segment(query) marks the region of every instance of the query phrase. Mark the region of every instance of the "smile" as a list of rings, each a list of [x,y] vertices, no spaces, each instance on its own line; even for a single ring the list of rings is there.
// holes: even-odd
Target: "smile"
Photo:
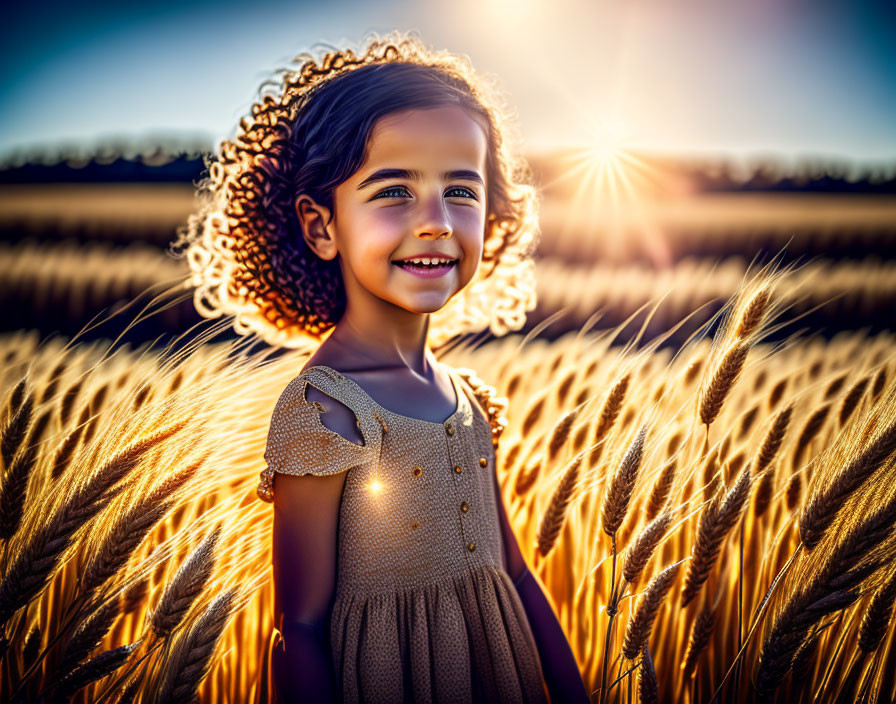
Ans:
[[[440,262],[433,264],[429,264],[410,262],[391,262],[396,266],[405,271],[419,277],[426,278],[432,278],[444,275],[456,266],[457,260],[446,262]]]

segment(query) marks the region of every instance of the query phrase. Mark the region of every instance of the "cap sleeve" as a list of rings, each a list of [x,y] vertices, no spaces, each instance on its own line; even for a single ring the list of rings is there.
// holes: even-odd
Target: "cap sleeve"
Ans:
[[[500,437],[508,425],[508,421],[506,415],[509,401],[507,397],[498,397],[496,387],[487,384],[472,368],[460,367],[455,370],[472,391],[478,403],[485,413],[491,428],[493,445],[497,449]]]
[[[261,474],[261,481],[257,492],[260,498],[269,502],[273,500],[273,476],[275,472],[300,476],[305,474],[328,475],[339,473],[363,464],[372,458],[378,438],[372,437],[369,424],[362,422],[363,407],[347,395],[318,382],[314,385],[348,406],[358,418],[365,444],[361,445],[331,430],[322,424],[320,417],[320,407],[305,398],[305,390],[309,380],[304,376],[299,376],[287,385],[278,400],[272,414],[264,454],[267,467]]]

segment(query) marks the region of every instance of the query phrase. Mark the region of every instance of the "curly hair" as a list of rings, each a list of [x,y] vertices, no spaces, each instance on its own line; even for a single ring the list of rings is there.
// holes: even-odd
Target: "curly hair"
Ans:
[[[195,308],[207,319],[231,314],[238,334],[256,333],[270,345],[299,348],[320,340],[338,322],[345,309],[346,297],[338,260],[322,260],[307,246],[293,205],[302,192],[332,209],[333,190],[363,166],[368,136],[378,118],[403,110],[459,103],[486,127],[488,150],[486,162],[487,206],[482,262],[473,281],[430,317],[429,342],[435,348],[460,334],[488,329],[497,336],[522,327],[535,302],[534,250],[538,239],[537,196],[528,164],[506,146],[511,129],[493,86],[475,73],[467,57],[427,49],[415,34],[394,32],[382,37],[372,32],[363,53],[347,49],[329,51],[319,60],[307,52],[293,59],[299,70],[281,69],[279,78],[263,82],[249,116],[241,118],[235,138],[222,141],[218,153],[205,155],[207,174],[197,182],[197,206],[168,250],[174,257],[188,259]]]

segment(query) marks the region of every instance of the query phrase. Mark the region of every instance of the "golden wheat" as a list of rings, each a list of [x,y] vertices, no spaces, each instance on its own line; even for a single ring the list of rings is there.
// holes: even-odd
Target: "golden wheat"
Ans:
[[[887,441],[896,390],[892,373],[896,336],[855,333],[766,344],[759,338],[774,309],[774,295],[756,326],[737,326],[758,287],[749,288],[715,343],[699,336],[675,354],[658,346],[618,347],[605,332],[564,336],[548,345],[513,335],[473,349],[458,345],[443,356],[448,364],[476,369],[509,398],[508,427],[502,435],[497,470],[519,545],[548,591],[591,693],[615,678],[615,659],[632,654],[637,669],[604,694],[619,701],[635,677],[640,695],[662,701],[707,702],[744,649],[726,684],[729,699],[751,701],[751,673],[766,691],[785,683],[784,696],[856,699],[864,686],[873,702],[896,697],[894,628],[881,595],[892,580],[893,539],[866,523],[896,493],[896,468]],[[19,333],[2,340],[6,410],[4,462],[35,447],[20,519],[4,544],[3,599],[7,637],[0,690],[5,698],[14,690],[33,698],[51,674],[78,702],[146,697],[152,691],[210,702],[258,701],[272,628],[269,541],[271,511],[252,499],[269,408],[311,350],[295,350],[262,365],[228,352],[230,345],[196,347],[179,367],[144,351],[112,356],[86,345],[65,349]],[[136,532],[133,545],[113,553],[111,536],[123,530],[141,502],[205,451],[214,451],[182,490],[155,499],[162,517]],[[748,346],[750,360],[713,404],[711,445],[694,410],[707,388],[737,345]],[[693,598],[684,610],[678,599],[649,600],[626,585],[655,583],[666,565],[680,565]],[[244,586],[244,601],[213,620],[205,608],[234,584]],[[135,464],[120,459],[135,442],[172,426],[178,431],[143,449]],[[79,643],[91,622],[98,630],[111,613],[115,618],[86,657]],[[614,547],[594,538],[599,526],[618,543],[622,583],[615,583]],[[101,581],[92,602],[77,610],[79,587]],[[876,661],[856,666],[862,631]],[[602,404],[592,418],[564,416],[587,403]],[[789,484],[799,482],[800,494],[791,514],[787,509]],[[626,632],[607,628],[611,602]],[[877,630],[860,626],[873,603]],[[767,612],[755,617],[778,574]],[[707,491],[716,498],[709,508],[701,503]],[[569,466],[567,446],[582,464]],[[94,480],[107,471],[104,491]],[[840,628],[826,627],[841,614]]]

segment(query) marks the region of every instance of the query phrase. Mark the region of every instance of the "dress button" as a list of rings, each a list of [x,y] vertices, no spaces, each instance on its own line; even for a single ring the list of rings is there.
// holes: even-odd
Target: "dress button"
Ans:
[[[459,474],[462,472],[462,468],[459,466],[455,466],[454,469],[455,472]]]
[[[479,461],[481,467],[486,467],[488,462],[487,459],[488,458],[482,457]]]
[[[464,500],[461,504],[461,511],[463,512],[467,512],[469,507],[467,502]]]
[[[454,430],[451,422],[446,422],[446,433],[450,436],[454,435]]]
[[[420,476],[422,473],[422,468],[418,466],[413,467],[413,472],[414,476]]]
[[[471,542],[467,547],[470,552],[474,551],[475,547],[474,543]]]

